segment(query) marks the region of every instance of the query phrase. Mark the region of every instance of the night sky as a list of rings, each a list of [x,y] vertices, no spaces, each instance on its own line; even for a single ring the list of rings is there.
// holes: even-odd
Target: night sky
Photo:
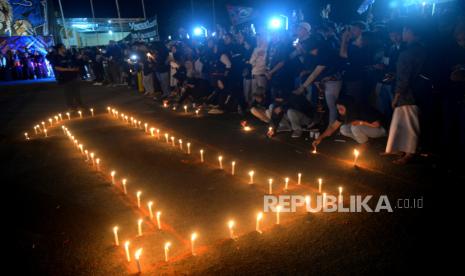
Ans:
[[[226,9],[226,4],[250,6],[254,6],[263,15],[275,13],[285,13],[289,14],[294,9],[302,9],[306,16],[306,20],[311,21],[319,16],[319,12],[326,2],[332,3],[333,7],[333,17],[341,20],[345,20],[356,15],[355,11],[362,0],[347,0],[342,1],[330,0],[260,0],[253,1],[233,0],[216,0],[215,2],[217,23],[224,25],[230,24]],[[191,17],[190,0],[166,1],[145,0],[146,11],[148,17],[158,14],[159,28],[162,36],[174,33],[177,28],[181,26],[189,28],[196,24],[202,24],[206,26],[212,26],[212,0],[194,0],[194,19],[191,23]],[[74,17],[91,17],[91,12],[89,0],[62,0],[65,17],[69,18]],[[94,4],[95,16],[99,18],[113,17],[117,17],[117,13],[115,4],[115,0],[93,0]],[[119,3],[122,17],[142,17],[142,13],[141,0],[119,0]]]

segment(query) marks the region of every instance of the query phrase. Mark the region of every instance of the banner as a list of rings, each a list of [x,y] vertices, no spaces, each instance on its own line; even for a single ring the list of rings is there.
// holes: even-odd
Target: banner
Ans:
[[[241,24],[250,21],[254,19],[256,15],[254,9],[250,7],[237,6],[227,5],[227,10],[232,24],[235,25]]]
[[[37,51],[41,53],[42,55],[46,55],[48,48],[54,45],[53,38],[50,36],[13,36],[9,37],[0,37],[0,52],[5,55],[8,50],[16,50],[22,52],[32,52]]]
[[[35,35],[41,32],[41,28],[44,23],[44,12],[47,1],[39,0],[0,0],[0,35],[15,36],[20,36]]]
[[[129,27],[131,32],[130,37],[132,41],[158,41],[159,39],[158,28],[157,18],[155,17],[151,17],[144,21],[132,22],[129,23]]]

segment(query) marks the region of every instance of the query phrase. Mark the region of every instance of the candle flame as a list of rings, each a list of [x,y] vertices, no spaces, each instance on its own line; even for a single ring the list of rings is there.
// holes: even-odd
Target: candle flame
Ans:
[[[136,260],[139,260],[142,253],[142,248],[138,248],[140,249],[137,249],[134,256]]]
[[[234,227],[235,223],[235,221],[233,220],[229,220],[228,223],[228,228],[231,229]]]
[[[359,155],[359,151],[356,149],[354,149],[353,153],[355,157],[358,157]]]
[[[197,238],[197,233],[195,232],[191,234],[191,241],[195,241]]]

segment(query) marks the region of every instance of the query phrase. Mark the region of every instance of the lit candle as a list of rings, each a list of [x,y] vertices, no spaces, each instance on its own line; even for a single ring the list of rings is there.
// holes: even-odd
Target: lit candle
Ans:
[[[45,123],[43,120],[41,123],[43,129],[45,130],[46,129],[45,124]]]
[[[182,152],[183,148],[183,144],[182,139],[179,139],[178,141],[179,143],[180,149]]]
[[[141,191],[137,191],[136,195],[137,199],[137,205],[139,209],[141,206],[141,196],[142,192]]]
[[[135,255],[134,255],[137,266],[138,272],[140,275],[141,271],[140,258],[141,253],[142,255],[142,248],[140,248],[136,250]]]
[[[231,239],[235,239],[234,231],[235,221],[233,220],[229,220],[228,223],[229,232],[230,236]]]
[[[93,117],[94,116],[94,112],[93,108],[90,108],[91,116]]]
[[[166,133],[165,134],[166,143],[169,143],[169,135],[170,134]]]
[[[70,120],[71,119],[70,114],[69,112],[66,113],[68,120]]]
[[[315,146],[313,146],[313,149],[312,154],[316,154],[317,152],[317,147]]]
[[[50,127],[53,126],[53,121],[50,117],[48,120],[50,124]]]
[[[115,179],[116,171],[112,170],[110,176],[111,174],[111,178],[112,184],[115,184]]]
[[[147,203],[149,212],[150,219],[153,219],[154,218],[152,209],[153,203],[153,201],[150,201]]]
[[[100,158],[97,158],[96,161],[96,168],[98,172],[100,169]]]
[[[190,151],[190,147],[191,143],[187,143],[187,154],[188,154],[192,153]]]
[[[287,191],[288,189],[289,179],[287,176],[285,179],[285,184],[284,191]]]
[[[231,174],[234,175],[235,175],[235,166],[236,162],[234,161],[232,161],[231,164]]]
[[[92,152],[91,151],[90,156],[92,162],[92,166],[95,166],[94,153]]]
[[[195,232],[191,234],[191,252],[193,256],[197,255],[195,253],[195,241],[197,238],[197,232],[196,234]]]
[[[87,162],[89,159],[89,154],[88,150],[85,150],[86,160]]]
[[[277,206],[276,207],[276,224],[280,224],[280,212],[282,207],[279,205]]]
[[[220,169],[223,169],[222,161],[223,157],[222,156],[218,156],[218,160]]]
[[[153,138],[154,135],[154,130],[156,130],[152,127],[151,129],[150,127],[150,133]]]
[[[163,101],[163,107],[166,108],[168,107],[168,101]]]
[[[204,161],[204,151],[202,148],[200,151],[200,157],[202,164]]]
[[[142,122],[140,121],[138,121],[138,128],[142,128],[141,125]]]
[[[127,194],[127,190],[126,186],[127,182],[127,179],[122,179],[122,183],[123,189],[124,194]]]
[[[171,142],[173,147],[175,147],[175,137],[173,136],[171,136]]]
[[[79,109],[78,113],[80,117],[81,119],[82,117],[82,113]]]
[[[141,217],[138,221],[138,236],[142,236],[142,226],[143,220]]]
[[[30,139],[27,132],[25,132],[24,135],[25,135],[25,139],[28,140]]]
[[[256,230],[258,233],[262,233],[262,231],[260,229],[260,221],[261,221],[263,217],[263,213],[261,212],[260,211],[257,215],[256,220]]]
[[[318,191],[321,195],[322,189],[322,182],[323,182],[322,178],[318,178]]]
[[[198,109],[196,110],[195,111],[196,116],[200,115],[199,114],[199,110]]]
[[[58,115],[61,122],[63,119],[62,118],[62,114],[60,112]]]
[[[37,127],[38,126],[34,126],[34,131],[36,136],[38,134]]]
[[[251,127],[249,126],[244,126],[243,130],[244,128],[244,131],[248,132],[251,131]]]
[[[130,244],[129,240],[128,242],[127,240],[124,244],[125,251],[127,260],[129,262],[131,261],[129,248]]]
[[[56,124],[57,123],[59,122],[58,118],[59,120],[58,116],[54,116]]]
[[[118,229],[119,229],[118,226],[114,226],[113,229],[115,244],[117,246],[119,246]]]
[[[110,115],[111,111],[111,107],[108,106],[107,109],[107,110]]]
[[[148,131],[148,124],[146,123],[144,123],[144,127],[146,134]],[[153,135],[152,134],[152,136],[153,136]]]
[[[161,211],[157,211],[156,216],[157,223],[157,227],[160,231],[161,227],[161,213],[162,215]]]
[[[353,152],[354,156],[354,160],[353,165],[356,166],[357,160],[359,155],[359,151],[356,149],[355,148]]]
[[[157,135],[157,139],[160,139],[160,129],[156,129]]]
[[[44,129],[44,133],[45,137],[48,137],[47,133],[47,129]]]
[[[249,171],[249,178],[250,176],[249,184],[253,184],[254,182],[254,171],[252,170],[253,171]]]
[[[269,194],[272,194],[272,188],[273,180],[271,177],[269,180],[268,178],[269,190]]]
[[[184,105],[184,110],[187,115],[187,107],[188,109],[187,105]]]
[[[301,185],[301,180],[302,174],[300,173],[298,173],[298,183],[296,184]]]
[[[164,246],[165,260],[165,262],[168,262],[169,258],[169,251],[171,244],[170,242],[166,242]]]

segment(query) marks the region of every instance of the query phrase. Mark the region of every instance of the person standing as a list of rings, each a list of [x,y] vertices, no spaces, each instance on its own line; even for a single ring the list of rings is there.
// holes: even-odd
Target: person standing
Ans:
[[[421,91],[425,86],[420,84],[425,81],[421,74],[426,60],[426,50],[419,40],[419,29],[414,25],[407,25],[403,30],[403,39],[407,44],[406,50],[401,53],[398,59],[397,65],[396,84],[394,98],[392,104],[394,111],[390,127],[389,135],[385,152],[387,154],[394,154],[398,153],[403,156],[393,162],[396,164],[405,164],[410,161],[416,152],[420,133],[420,127],[418,99],[419,94],[426,91]]]
[[[64,45],[60,43],[56,47],[56,53],[50,57],[50,61],[53,67],[56,79],[58,83],[64,91],[68,108],[74,111],[80,108],[85,108],[81,98],[80,89],[80,73],[79,68],[73,56],[68,53]]]

